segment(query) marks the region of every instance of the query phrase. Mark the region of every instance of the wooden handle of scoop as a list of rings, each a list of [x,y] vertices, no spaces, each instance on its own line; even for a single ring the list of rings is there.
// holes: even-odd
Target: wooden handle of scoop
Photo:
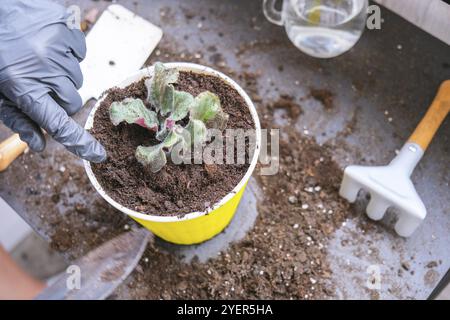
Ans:
[[[425,151],[431,142],[435,134],[446,117],[450,111],[450,80],[448,80],[443,82],[433,102],[422,120],[419,124],[414,132],[411,136],[408,142],[417,144]]]
[[[13,161],[25,151],[28,147],[27,143],[23,142],[20,138],[18,134],[15,134],[0,143],[0,172],[5,170]]]

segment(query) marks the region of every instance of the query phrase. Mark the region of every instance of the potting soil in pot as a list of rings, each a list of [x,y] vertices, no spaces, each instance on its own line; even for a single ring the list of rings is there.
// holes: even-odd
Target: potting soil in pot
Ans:
[[[108,155],[108,160],[100,164],[92,164],[93,171],[99,182],[109,196],[127,208],[152,215],[180,215],[192,212],[203,211],[216,203],[232,191],[244,176],[249,166],[251,157],[247,151],[245,164],[235,164],[209,165],[203,164],[175,165],[169,160],[166,166],[160,171],[156,173],[152,173],[149,168],[142,165],[135,159],[135,150],[139,145],[150,146],[158,143],[153,132],[141,127],[122,123],[117,126],[113,125],[109,117],[109,108],[112,102],[121,101],[126,98],[141,98],[144,102],[148,94],[143,79],[123,89],[115,88],[108,91],[106,97],[101,104],[95,115],[93,128],[91,132],[104,146]],[[217,77],[188,72],[181,72],[175,89],[188,92],[195,96],[206,90],[216,94],[220,99],[223,110],[230,116],[226,129],[253,129],[254,125],[250,112],[244,100],[236,90]],[[226,149],[224,145],[224,164],[226,155]]]

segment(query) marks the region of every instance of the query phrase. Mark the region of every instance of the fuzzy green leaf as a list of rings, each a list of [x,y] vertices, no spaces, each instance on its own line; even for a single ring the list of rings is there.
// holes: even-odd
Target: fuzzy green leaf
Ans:
[[[174,94],[174,102],[173,109],[172,113],[170,117],[172,120],[177,121],[181,120],[186,117],[194,103],[194,98],[191,94],[187,92],[175,91]]]
[[[167,162],[166,155],[163,149],[163,144],[158,144],[160,145],[145,147],[140,145],[136,150],[135,156],[140,163],[145,166],[150,166],[150,170],[155,173],[159,171],[164,167]]]
[[[161,141],[165,140],[165,139],[168,135],[170,131],[165,127],[164,127],[159,131],[157,132],[156,137],[159,141]]]
[[[168,84],[165,88],[160,107],[161,114],[164,116],[172,112],[174,108],[175,90],[173,86],[173,85]]]
[[[165,148],[169,148],[169,149],[175,145],[183,139],[181,135],[176,132],[176,130],[172,130],[166,137],[164,140],[163,144]]]
[[[166,68],[161,62],[157,62],[154,67],[154,75],[150,80],[146,80],[145,83],[147,87],[148,95],[148,101],[155,107],[157,111],[162,110],[167,113],[167,108],[171,110],[173,102],[173,92],[174,88],[170,84],[174,83],[178,80],[179,72],[176,68]]]
[[[121,102],[113,102],[110,107],[109,111],[111,122],[116,126],[120,123],[124,121],[130,124],[137,124],[148,129],[157,131],[158,125],[158,119],[156,113],[146,108],[142,100],[138,99],[126,99]]]
[[[188,140],[186,136],[183,138],[187,141],[190,141],[191,145],[198,145],[202,144],[206,141],[207,135],[207,129],[205,125],[202,121],[195,119],[190,119],[189,123],[188,124],[185,128],[188,133],[190,140]]]
[[[220,100],[218,96],[208,91],[206,91],[201,93],[195,98],[195,102],[191,110],[190,114],[192,119],[201,120],[199,121],[206,122],[215,117],[217,113],[221,110],[220,104]]]
[[[190,150],[193,145],[195,150],[198,145],[202,145],[207,141],[208,135],[207,128],[225,129],[229,116],[221,109],[219,96],[207,91],[201,93],[195,98],[189,93],[176,90],[173,84],[178,80],[179,70],[166,68],[162,63],[156,63],[152,78],[145,81],[148,92],[147,99],[156,110],[149,115],[136,119],[134,123],[138,123],[147,127],[150,123],[146,120],[151,118],[152,128],[157,131],[156,138],[162,142],[155,146],[147,147],[141,146],[136,149],[136,156],[139,162],[150,167],[153,172],[159,171],[167,162],[166,152],[174,151],[179,146],[186,150]],[[179,122],[189,116],[188,125],[184,129]],[[124,107],[120,105],[115,105],[120,112]],[[141,100],[141,105],[148,111]],[[118,117],[113,120],[119,121]]]

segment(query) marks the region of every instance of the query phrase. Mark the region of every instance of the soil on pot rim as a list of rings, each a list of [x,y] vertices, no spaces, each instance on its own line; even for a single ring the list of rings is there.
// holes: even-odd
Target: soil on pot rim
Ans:
[[[109,118],[109,108],[112,102],[122,100],[126,98],[141,98],[144,102],[148,94],[143,79],[124,88],[114,88],[108,91],[107,95],[100,105],[94,117],[94,125],[91,132],[104,146],[109,157],[105,162],[98,164],[92,164],[92,169],[97,179],[108,195],[119,203],[128,208],[145,214],[164,216],[182,215],[193,212],[204,211],[219,201],[235,188],[247,171],[252,157],[246,151],[246,164],[238,164],[208,165],[204,164],[176,165],[168,161],[167,165],[159,172],[153,173],[146,167],[137,162],[134,154],[136,149],[139,145],[153,145],[157,143],[154,133],[136,125],[122,124],[114,127]],[[188,92],[195,96],[206,90],[216,94],[220,99],[223,110],[230,116],[226,129],[239,129],[249,130],[254,128],[254,123],[250,112],[245,101],[237,91],[218,77],[190,72],[180,72],[178,82],[175,86],[179,90]],[[224,145],[224,164],[226,155],[226,149]]]

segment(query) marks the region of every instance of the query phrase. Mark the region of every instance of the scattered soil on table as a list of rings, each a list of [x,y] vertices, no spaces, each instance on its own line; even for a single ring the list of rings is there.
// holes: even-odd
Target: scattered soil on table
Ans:
[[[192,212],[205,210],[227,195],[239,182],[247,171],[251,157],[246,151],[246,164],[207,165],[203,164],[175,165],[168,158],[168,163],[159,173],[153,173],[146,167],[141,165],[134,156],[136,148],[140,145],[153,145],[158,143],[154,133],[135,125],[121,124],[117,126],[113,126],[109,118],[109,108],[112,102],[122,100],[127,97],[139,98],[145,101],[147,94],[143,79],[123,89],[115,88],[110,90],[96,113],[92,133],[104,146],[108,155],[108,160],[100,164],[92,164],[92,168],[99,182],[108,194],[115,200],[128,208],[152,215],[180,215]],[[251,115],[244,100],[235,89],[231,87],[218,78],[189,72],[181,72],[176,87],[180,90],[188,92],[195,96],[203,91],[208,90],[218,95],[224,110],[230,117],[226,129],[234,129],[241,128],[247,130],[253,129],[254,125]],[[226,149],[224,145],[224,164],[226,156]],[[237,144],[235,144],[235,156],[237,153]]]
[[[351,212],[350,206],[338,196],[338,189],[342,173],[338,166],[332,159],[330,150],[320,146],[312,139],[303,136],[288,128],[280,128],[287,133],[287,138],[280,143],[280,172],[273,176],[258,177],[259,183],[264,193],[264,200],[258,205],[259,215],[255,225],[242,241],[234,244],[227,250],[205,263],[201,263],[195,260],[189,264],[183,263],[175,256],[155,246],[148,247],[142,260],[128,283],[124,285],[131,298],[144,299],[306,299],[330,298],[336,295],[331,279],[331,272],[326,259],[328,238],[343,222]],[[259,110],[266,120],[262,127],[270,128],[272,121],[270,108]]]

